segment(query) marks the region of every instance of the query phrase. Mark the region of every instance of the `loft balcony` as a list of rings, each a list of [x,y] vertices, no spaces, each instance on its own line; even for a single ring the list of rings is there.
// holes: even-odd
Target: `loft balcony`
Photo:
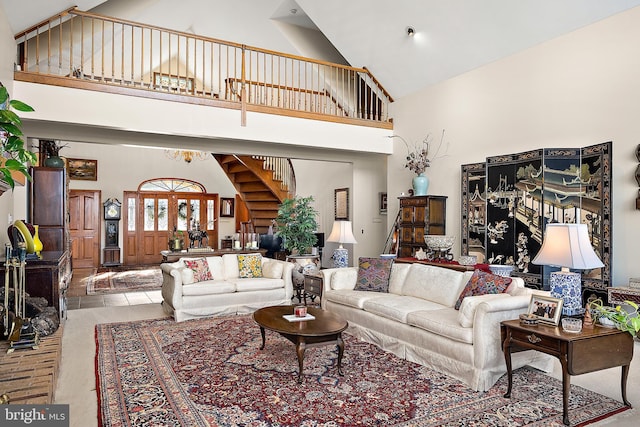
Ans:
[[[20,81],[166,100],[239,110],[243,126],[248,111],[388,129],[392,129],[392,121],[389,116],[389,104],[394,100],[366,68],[358,68],[295,56],[100,15],[70,8],[16,35],[17,48],[15,80]]]

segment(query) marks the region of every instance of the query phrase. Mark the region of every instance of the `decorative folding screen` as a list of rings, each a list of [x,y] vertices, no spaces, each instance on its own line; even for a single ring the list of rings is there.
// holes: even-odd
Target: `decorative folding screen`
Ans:
[[[546,224],[552,222],[587,223],[593,247],[605,265],[601,268],[583,272],[584,299],[593,294],[607,301],[607,289],[610,285],[611,251],[611,141],[600,144],[583,148],[555,149],[540,149],[522,153],[490,157],[485,162],[462,166],[462,253],[483,252],[488,263],[514,265],[513,275],[523,278],[528,287],[547,290],[548,274],[558,269],[530,263],[541,247]]]

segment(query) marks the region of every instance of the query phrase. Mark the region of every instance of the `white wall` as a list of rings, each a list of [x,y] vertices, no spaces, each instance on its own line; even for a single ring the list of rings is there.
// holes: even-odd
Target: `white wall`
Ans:
[[[640,264],[635,260],[637,244],[640,239],[640,212],[635,210],[635,198],[639,195],[634,173],[638,162],[634,155],[640,132],[639,108],[640,92],[638,41],[640,37],[640,8],[635,8],[605,20],[398,100],[393,106],[395,133],[411,141],[420,141],[429,131],[436,136],[442,129],[446,129],[446,138],[451,144],[447,157],[435,161],[427,173],[431,179],[430,194],[448,195],[447,214],[447,233],[460,238],[460,165],[483,161],[486,157],[548,147],[580,147],[613,140],[613,243],[613,285],[625,285],[630,277],[640,277]],[[404,146],[396,139],[395,152],[389,163],[388,180],[390,199],[410,186],[411,173],[403,167]]]

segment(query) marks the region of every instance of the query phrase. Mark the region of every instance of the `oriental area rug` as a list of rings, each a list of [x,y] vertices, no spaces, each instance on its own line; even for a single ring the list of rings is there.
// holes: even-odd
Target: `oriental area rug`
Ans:
[[[96,325],[97,354],[96,359],[99,422],[101,426],[375,426],[562,426],[562,399],[561,382],[532,369],[524,368],[515,371],[512,398],[504,398],[506,375],[488,392],[475,392],[460,382],[436,371],[402,359],[344,333],[345,350],[342,366],[344,377],[337,374],[337,350],[332,346],[308,348],[305,355],[303,384],[297,384],[298,365],[294,346],[275,332],[266,331],[266,348],[260,351],[261,339],[259,328],[249,315],[175,322],[171,319]],[[583,388],[571,385],[570,414],[571,426],[585,425],[628,409],[622,403]]]
[[[156,266],[148,266],[144,267],[107,267],[97,268],[87,280],[86,291],[88,295],[97,294],[105,294],[157,290],[161,289],[162,283],[162,272],[160,268]]]

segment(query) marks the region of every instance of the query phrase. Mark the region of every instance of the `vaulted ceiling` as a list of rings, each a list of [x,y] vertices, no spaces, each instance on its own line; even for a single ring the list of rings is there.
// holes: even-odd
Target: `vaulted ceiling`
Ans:
[[[0,4],[8,18],[15,33],[76,4],[80,9],[168,28],[293,54],[338,62],[343,58],[348,64],[358,67],[366,66],[396,99],[427,86],[466,72],[628,9],[640,5],[640,0],[398,0],[179,0],[70,0],[0,0]],[[412,38],[406,34],[409,26],[416,30]]]

